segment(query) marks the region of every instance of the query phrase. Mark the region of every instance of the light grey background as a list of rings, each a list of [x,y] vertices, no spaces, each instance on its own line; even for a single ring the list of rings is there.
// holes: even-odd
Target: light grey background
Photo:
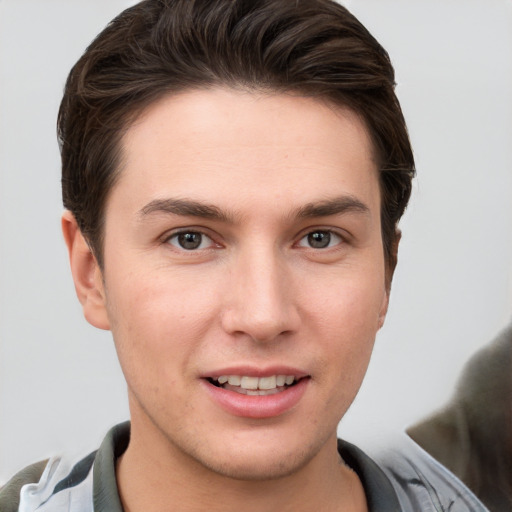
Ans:
[[[339,431],[345,438],[364,444],[376,443],[387,430],[401,429],[448,399],[459,369],[471,354],[495,335],[512,317],[512,4],[511,0],[354,0],[345,2],[390,52],[397,72],[398,92],[408,123],[419,169],[413,199],[402,225],[404,233],[387,323],[380,333],[366,382]],[[94,35],[118,12],[133,2],[125,0],[0,0],[0,482],[24,465],[57,452],[84,453],[96,447],[109,426],[128,417],[125,386],[109,335],[86,324],[74,294],[59,222],[61,211],[58,152],[55,135],[55,118],[66,74]]]

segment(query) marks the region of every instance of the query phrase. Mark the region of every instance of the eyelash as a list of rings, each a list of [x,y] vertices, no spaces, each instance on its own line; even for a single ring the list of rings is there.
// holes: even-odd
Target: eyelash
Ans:
[[[178,250],[182,250],[188,252],[193,252],[202,249],[208,249],[212,247],[215,243],[212,238],[205,233],[199,230],[191,229],[185,229],[173,233],[165,239],[165,243],[172,245]],[[185,237],[188,235],[199,235],[200,238],[199,245],[196,247],[187,248],[180,244],[180,237]],[[206,239],[210,240],[210,247],[201,247]],[[193,244],[193,240],[189,240],[192,244]],[[176,244],[172,243],[176,240]],[[188,241],[184,240],[185,244]]]
[[[183,229],[173,233],[165,238],[164,242],[171,245],[180,251],[191,252],[210,249],[214,246],[220,247],[220,245],[215,243],[212,237],[200,230],[192,229]],[[309,231],[300,237],[296,245],[307,249],[320,250],[329,249],[340,245],[345,242],[345,238],[337,232],[331,229],[321,229],[317,228]],[[325,243],[324,236],[327,236],[326,240],[327,245],[323,246],[313,247],[312,244],[318,241],[320,245]],[[185,236],[189,238],[188,242],[193,246],[187,248],[182,245],[187,243]],[[200,247],[205,243],[205,239],[209,240],[208,247]],[[322,235],[315,240],[312,237],[316,235]],[[193,236],[199,236],[199,240],[193,240]],[[330,245],[334,238],[335,244]],[[306,241],[307,245],[302,242]]]
[[[331,248],[337,246],[341,244],[345,241],[343,237],[338,233],[330,229],[315,229],[308,232],[303,236],[299,240],[298,245],[301,247],[305,247],[310,249],[314,249],[321,250]],[[309,238],[320,234],[323,236],[327,235],[327,245],[320,247],[312,247],[311,245],[314,242],[318,242],[322,243],[325,241],[320,239],[316,240]],[[306,240],[311,244],[306,246],[305,246],[300,243],[304,240]],[[334,246],[330,245],[333,238],[337,241]]]

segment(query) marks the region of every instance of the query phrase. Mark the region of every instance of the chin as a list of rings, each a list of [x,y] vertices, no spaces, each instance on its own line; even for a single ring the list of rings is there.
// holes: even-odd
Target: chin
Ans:
[[[241,436],[228,436],[214,439],[210,438],[205,442],[187,446],[182,444],[181,448],[197,463],[208,470],[220,476],[241,481],[265,481],[282,479],[300,471],[311,463],[315,458],[326,446],[327,439],[323,436],[319,436],[313,439],[302,436],[295,436],[289,432],[273,432],[268,430],[264,432],[247,432]],[[300,432],[300,428],[296,428],[296,434]]]
[[[292,456],[288,454],[282,454],[277,457],[275,452],[271,455],[261,453],[254,453],[252,455],[235,455],[228,460],[224,461],[218,461],[204,460],[200,462],[211,471],[221,476],[232,479],[242,481],[265,481],[282,479],[298,472],[310,462],[312,456],[308,456],[305,452],[294,452]]]

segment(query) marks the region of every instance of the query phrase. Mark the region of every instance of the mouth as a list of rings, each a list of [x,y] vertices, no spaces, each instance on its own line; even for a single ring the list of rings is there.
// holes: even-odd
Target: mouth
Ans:
[[[208,382],[216,387],[244,395],[255,396],[267,396],[280,393],[296,385],[303,378],[292,375],[274,375],[262,377],[247,376],[241,375],[223,375],[215,378],[207,378]]]
[[[308,390],[311,379],[311,375],[284,368],[264,371],[255,369],[249,371],[241,368],[225,369],[221,372],[203,376],[202,380],[211,399],[225,411],[232,416],[254,419],[262,419],[275,418],[292,410],[297,406]]]

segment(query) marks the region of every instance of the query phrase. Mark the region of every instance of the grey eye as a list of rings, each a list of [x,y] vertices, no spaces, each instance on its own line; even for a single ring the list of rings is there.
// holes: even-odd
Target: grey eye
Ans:
[[[201,233],[196,233],[190,232],[192,233],[180,233],[177,238],[178,238],[178,242],[181,247],[188,250],[197,249],[201,245],[202,237]]]
[[[326,231],[315,231],[307,235],[308,244],[313,248],[325,248],[329,246],[331,241],[331,233]]]
[[[299,246],[308,248],[319,249],[323,249],[331,247],[338,245],[343,241],[341,237],[333,231],[325,230],[317,230],[309,233],[302,238],[299,242]]]
[[[173,235],[169,238],[168,243],[179,249],[190,251],[207,248],[211,246],[213,242],[210,238],[202,233],[195,231],[183,231]]]

